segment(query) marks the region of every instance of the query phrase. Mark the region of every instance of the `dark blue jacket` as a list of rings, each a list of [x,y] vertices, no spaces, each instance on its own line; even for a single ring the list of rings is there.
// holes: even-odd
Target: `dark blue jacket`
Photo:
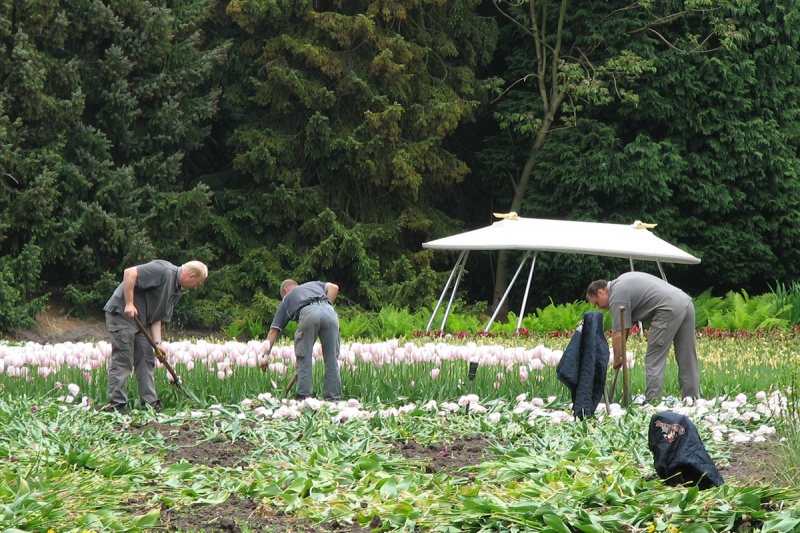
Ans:
[[[574,416],[581,419],[592,417],[604,394],[610,350],[603,327],[603,313],[598,311],[585,313],[582,321],[573,335],[557,367],[557,378],[566,385],[572,395],[573,409]]]
[[[663,411],[652,416],[649,429],[649,448],[653,455],[656,473],[670,486],[682,485],[698,486],[700,490],[720,486],[725,483],[714,462],[709,455],[693,423],[687,416],[669,411]]]

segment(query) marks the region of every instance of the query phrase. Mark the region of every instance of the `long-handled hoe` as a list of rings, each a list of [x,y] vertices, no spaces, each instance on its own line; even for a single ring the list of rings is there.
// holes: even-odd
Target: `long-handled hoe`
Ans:
[[[171,384],[177,388],[182,395],[198,404],[201,402],[193,395],[190,395],[184,388],[182,385],[182,381],[166,358],[165,354],[156,344],[150,333],[142,323],[137,315],[132,318],[140,332],[144,335],[155,352],[155,356],[161,364],[165,367],[171,378]]]
[[[296,383],[297,379],[298,376],[297,371],[295,371],[286,386],[284,390],[285,394],[288,395],[291,389],[294,385]]]

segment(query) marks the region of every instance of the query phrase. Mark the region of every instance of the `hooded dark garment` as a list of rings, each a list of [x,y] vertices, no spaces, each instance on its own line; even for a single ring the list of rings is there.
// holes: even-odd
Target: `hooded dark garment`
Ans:
[[[694,425],[687,416],[665,410],[652,416],[649,431],[649,448],[653,454],[656,473],[670,486],[683,485],[697,485],[701,490],[723,485],[724,481],[705,448]]]
[[[592,417],[604,394],[609,358],[609,348],[603,327],[603,313],[598,311],[585,313],[581,322],[574,333],[557,367],[557,378],[566,385],[571,394],[573,405],[574,416],[580,419]]]

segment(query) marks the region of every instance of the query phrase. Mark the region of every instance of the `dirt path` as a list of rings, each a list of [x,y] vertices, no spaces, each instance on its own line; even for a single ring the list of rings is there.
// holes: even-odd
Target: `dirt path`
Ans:
[[[0,335],[0,339],[17,342],[34,342],[44,344],[49,344],[68,342],[93,342],[109,340],[109,334],[105,324],[105,318],[102,310],[98,310],[84,319],[75,318],[66,314],[66,306],[56,298],[51,298],[47,304],[48,308],[46,312],[38,316],[34,327],[8,334]],[[200,331],[188,331],[180,333],[180,338],[203,338],[213,336],[221,337],[220,332]],[[170,340],[178,340],[166,326],[164,338]]]

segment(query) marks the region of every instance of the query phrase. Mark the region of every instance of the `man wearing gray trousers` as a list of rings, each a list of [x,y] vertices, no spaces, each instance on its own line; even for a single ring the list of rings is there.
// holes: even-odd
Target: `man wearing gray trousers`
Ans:
[[[123,280],[117,287],[104,307],[107,326],[111,334],[112,353],[108,368],[108,390],[109,404],[103,409],[126,413],[128,399],[125,385],[131,374],[135,372],[142,409],[149,407],[157,411],[163,409],[155,388],[154,372],[155,364],[154,351],[143,333],[138,331],[133,317],[138,318],[149,331],[156,345],[160,345],[162,340],[162,323],[170,322],[175,304],[179,301],[183,290],[194,289],[204,282],[208,274],[208,266],[198,261],[190,261],[180,266],[159,259],[124,269]]]
[[[649,402],[662,397],[667,362],[670,346],[674,343],[675,356],[679,369],[679,383],[682,397],[700,398],[699,375],[696,348],[695,325],[695,310],[691,298],[686,293],[655,276],[641,272],[628,272],[611,281],[597,280],[589,285],[586,295],[588,301],[599,308],[610,310],[612,319],[612,343],[614,355],[614,368],[619,368],[623,363],[622,344],[622,335],[629,333],[621,329],[620,307],[625,307],[625,322],[628,327],[639,321],[649,324],[648,341],[645,359],[646,367],[646,385],[645,398]]]
[[[312,381],[313,349],[316,339],[320,339],[322,349],[324,365],[323,396],[325,400],[332,401],[340,400],[342,396],[342,388],[338,358],[340,346],[339,320],[333,306],[339,291],[338,285],[319,281],[308,282],[300,285],[295,280],[287,279],[281,283],[280,293],[282,300],[276,312],[267,337],[270,349],[288,323],[293,320],[297,322],[294,344],[297,363],[297,378],[295,399],[302,400],[312,395]]]

